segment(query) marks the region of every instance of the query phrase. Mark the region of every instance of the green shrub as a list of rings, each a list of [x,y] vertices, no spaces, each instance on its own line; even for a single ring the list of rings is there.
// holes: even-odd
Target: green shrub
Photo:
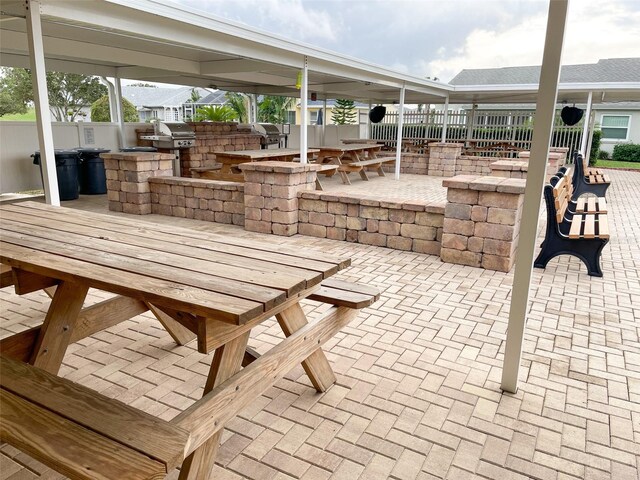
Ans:
[[[598,129],[595,129],[592,134],[592,140],[589,159],[589,163],[592,167],[596,163],[600,149],[602,132]]]
[[[104,95],[93,103],[91,106],[91,122],[111,122],[109,98],[108,95]],[[122,98],[122,104],[124,108],[124,122],[139,122],[139,116],[136,107],[131,102],[124,98]]]
[[[198,108],[194,116],[194,121],[207,121],[230,122],[236,120],[237,117],[235,112],[231,107],[224,105],[217,105],[213,106],[206,106]]]
[[[640,162],[640,144],[634,144],[619,144],[615,146],[613,151],[612,160],[617,161]]]
[[[607,160],[611,157],[610,156],[609,152],[604,150],[600,150],[598,153],[598,159]]]

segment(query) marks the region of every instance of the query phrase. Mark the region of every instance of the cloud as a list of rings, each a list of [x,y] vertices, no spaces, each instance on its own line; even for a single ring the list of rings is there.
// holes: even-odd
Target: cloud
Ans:
[[[417,63],[418,68],[424,69],[447,81],[463,69],[534,65],[541,65],[542,59],[547,16],[547,11],[523,19],[516,24],[503,30],[475,29],[468,34],[460,47],[438,51],[438,59]],[[636,57],[640,55],[640,49],[638,41],[638,25],[640,25],[640,11],[637,11],[637,4],[623,1],[599,2],[592,0],[586,0],[581,2],[571,2],[568,16],[563,53],[563,64],[593,63],[602,58]]]

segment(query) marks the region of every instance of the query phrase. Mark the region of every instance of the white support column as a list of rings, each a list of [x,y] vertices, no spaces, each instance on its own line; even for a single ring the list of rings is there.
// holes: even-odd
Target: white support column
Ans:
[[[117,123],[117,104],[115,96],[115,91],[113,83],[105,77],[100,77],[101,82],[108,88],[108,95],[110,114],[110,122]]]
[[[257,103],[257,98],[256,94],[250,94],[249,97],[250,110],[248,113],[249,118],[247,119],[249,123],[254,123],[258,122]]]
[[[114,88],[117,117],[116,120],[118,124],[118,130],[119,144],[121,148],[126,147],[126,139],[124,129],[124,110],[122,102],[122,97],[121,82],[120,78],[115,77],[114,80]]]
[[[586,157],[586,148],[588,141],[588,135],[591,131],[589,126],[591,119],[592,101],[593,93],[591,90],[588,95],[587,108],[584,116],[582,137],[581,142],[580,150],[583,156]]]
[[[325,128],[327,121],[327,102],[326,97],[323,101],[323,111],[322,109],[323,117],[322,128],[321,132],[322,136],[322,146],[326,145],[326,140],[325,135],[326,133]]]
[[[532,270],[533,257],[535,249],[542,193],[547,165],[547,160],[554,120],[566,19],[569,0],[550,0],[545,43],[536,108],[536,121],[534,125],[533,137],[525,193],[518,248],[516,255],[515,269],[503,366],[501,387],[503,391],[516,393],[518,385],[518,376],[521,358]]]
[[[477,104],[473,104],[471,112],[469,119],[467,123],[467,132],[466,139],[467,145],[466,145],[468,148],[469,144],[468,146],[469,141],[473,139],[473,133],[477,108]]]
[[[401,158],[402,144],[402,134],[404,119],[404,111],[405,93],[406,87],[403,85],[400,91],[399,109],[398,113],[397,134],[396,150],[395,173],[395,179],[399,181],[400,175]]]
[[[308,96],[308,72],[307,57],[305,54],[302,72],[302,83],[300,92],[301,100],[301,114],[300,137],[300,164],[307,164],[307,159],[308,133],[307,129],[308,121],[308,112],[307,108]]]
[[[441,138],[442,143],[446,142],[446,138],[448,121],[449,98],[449,97],[447,94],[444,107],[443,122]]]
[[[586,152],[584,156],[586,160],[587,164],[589,164],[591,152],[591,148],[593,139],[593,135],[588,135],[588,141],[586,147]],[[590,118],[589,127],[589,132],[593,132],[595,124],[595,120],[596,116],[594,111],[592,110]]]
[[[28,0],[25,2],[27,35],[28,40],[36,116],[36,123],[38,134],[40,153],[40,158],[46,203],[55,206],[60,205],[54,147],[51,123],[44,56],[42,30],[40,18],[40,2]]]
[[[371,112],[372,108],[372,102],[370,101],[369,100],[367,117],[366,130],[366,137],[367,139],[371,138],[371,121],[369,117],[369,112]]]
[[[425,120],[423,124],[424,126],[424,133],[423,138],[426,140],[428,138],[429,132],[429,123],[430,109],[430,105],[428,102],[426,105],[425,103],[424,117],[423,117]]]

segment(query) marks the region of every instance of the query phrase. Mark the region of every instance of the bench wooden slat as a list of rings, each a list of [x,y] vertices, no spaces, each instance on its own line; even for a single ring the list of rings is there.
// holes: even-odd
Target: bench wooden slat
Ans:
[[[608,220],[608,216],[605,214],[601,214],[599,215],[598,216],[598,237],[608,239],[610,236],[609,231]]]
[[[577,200],[576,207],[576,211],[577,213],[581,213],[585,211],[586,198],[582,197],[581,197]]]
[[[589,197],[588,200],[587,212],[589,213],[593,213],[596,212],[596,197]]]
[[[598,197],[598,209],[600,213],[607,213],[607,206],[605,197]]]
[[[574,215],[572,221],[570,230],[569,235],[570,238],[580,238],[581,234],[581,229],[583,217],[582,215]]]
[[[92,480],[119,479],[138,480],[161,479],[167,475],[165,465],[129,448],[121,445],[55,414],[3,389],[0,389],[0,439],[23,451],[59,472],[74,480]]]
[[[595,236],[595,215],[591,214],[586,214],[585,217],[584,232],[583,234],[584,238],[594,238]]]
[[[0,356],[1,373],[0,382],[2,388],[72,422],[82,426],[127,447],[140,452],[164,465],[166,470],[176,467],[183,459],[183,452],[189,437],[187,432],[167,422],[63,378],[58,377],[43,370],[24,363]]]
[[[322,286],[307,298],[311,300],[322,302],[338,306],[342,306],[357,309],[363,308],[368,306],[375,302],[375,299],[369,295]]]

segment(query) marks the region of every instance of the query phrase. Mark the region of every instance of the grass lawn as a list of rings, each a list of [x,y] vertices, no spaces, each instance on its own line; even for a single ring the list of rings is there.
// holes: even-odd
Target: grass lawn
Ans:
[[[11,114],[5,115],[0,117],[0,121],[16,121],[35,122],[36,116],[34,108],[30,108],[25,114]]]
[[[636,169],[640,169],[640,162],[628,162],[608,160],[604,160],[598,159],[595,166],[602,168],[613,168]]]

